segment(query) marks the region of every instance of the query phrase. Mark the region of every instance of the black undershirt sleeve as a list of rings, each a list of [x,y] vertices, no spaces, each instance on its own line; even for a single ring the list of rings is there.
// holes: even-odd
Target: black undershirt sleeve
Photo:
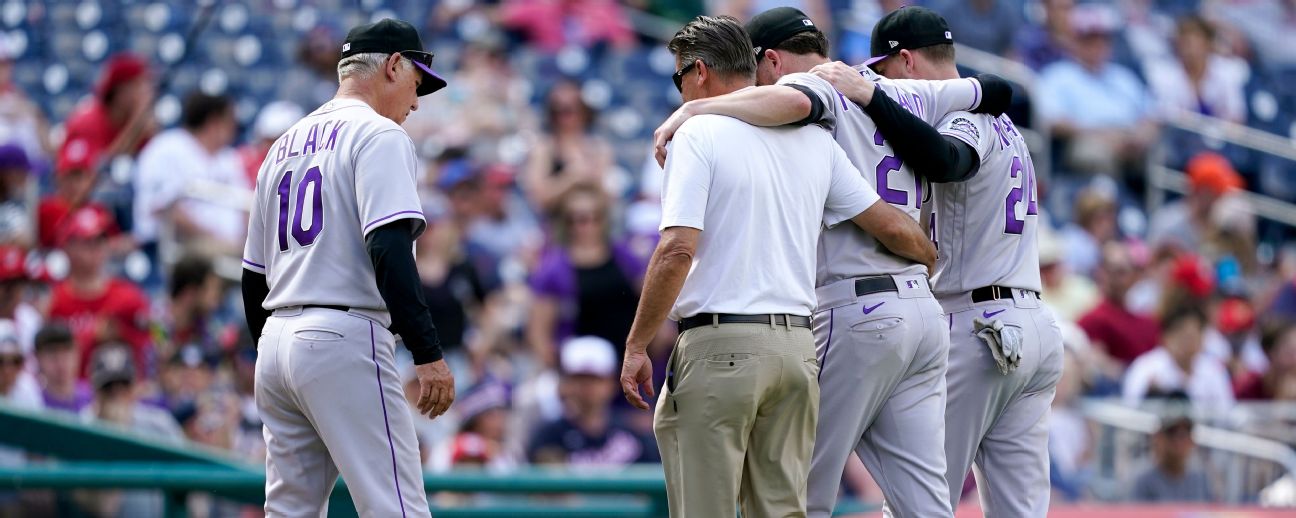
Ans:
[[[263,304],[269,293],[268,283],[265,275],[244,268],[242,273],[241,284],[241,289],[247,324],[254,343],[258,343],[266,321],[270,315],[270,311],[263,308]]]
[[[378,289],[391,315],[393,332],[401,336],[406,348],[410,351],[416,365],[431,363],[443,358],[438,336],[422,291],[413,255],[412,220],[403,219],[382,226],[370,232],[366,239],[366,248],[374,267]]]
[[[975,175],[979,167],[979,156],[973,148],[959,139],[942,135],[934,128],[905,109],[878,89],[864,110],[875,123],[888,143],[902,161],[911,167],[915,174],[932,182],[953,182],[965,180]]]
[[[823,115],[826,108],[821,98],[809,88],[805,86],[797,84],[786,84],[782,86],[790,87],[801,92],[809,98],[811,105],[810,114],[804,119],[792,124],[794,126],[804,126],[813,123],[818,122]]]

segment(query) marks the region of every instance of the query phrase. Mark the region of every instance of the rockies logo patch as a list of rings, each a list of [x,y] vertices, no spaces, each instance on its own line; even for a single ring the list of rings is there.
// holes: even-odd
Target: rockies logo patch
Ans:
[[[950,129],[953,131],[958,131],[970,136],[975,140],[979,140],[979,132],[973,122],[966,118],[959,117],[950,122]]]

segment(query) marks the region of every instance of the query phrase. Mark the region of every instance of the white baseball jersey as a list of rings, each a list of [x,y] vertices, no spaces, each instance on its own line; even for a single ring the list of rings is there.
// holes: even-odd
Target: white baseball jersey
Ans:
[[[979,171],[967,181],[936,184],[927,227],[938,247],[937,273],[933,276],[933,290],[938,296],[963,293],[985,286],[995,285],[1037,291],[1041,290],[1037,241],[1038,211],[1035,170],[1025,141],[1006,114],[998,117],[961,112],[948,115],[937,127],[942,134],[955,137],[973,147],[980,157]]]
[[[244,268],[267,275],[270,290],[263,306],[267,309],[304,305],[339,305],[355,308],[386,309],[377,287],[374,270],[364,242],[368,232],[400,218],[417,220],[415,235],[421,233],[425,225],[416,186],[416,158],[414,146],[404,129],[359,100],[334,99],[301,120],[276,141],[259,171],[243,260]]]
[[[818,124],[830,130],[851,161],[885,201],[918,219],[925,197],[930,201],[930,191],[895,154],[890,145],[886,143],[876,125],[863,109],[846,98],[827,81],[806,72],[784,75],[777,83],[800,85],[817,94],[826,108]],[[856,227],[845,225],[824,231],[818,243],[816,286],[822,286],[844,279],[873,275],[913,275],[926,273],[925,267],[891,253],[874,238]],[[857,67],[861,74],[875,82],[879,89],[917,117],[932,125],[952,111],[976,109],[982,98],[980,84],[975,78],[939,81],[891,80],[877,75],[865,67]]]

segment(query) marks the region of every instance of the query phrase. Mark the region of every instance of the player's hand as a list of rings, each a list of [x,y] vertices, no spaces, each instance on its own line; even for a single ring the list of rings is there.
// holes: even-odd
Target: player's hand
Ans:
[[[640,392],[641,385],[648,399],[654,397],[655,393],[652,380],[652,364],[645,352],[634,352],[627,350],[620,379],[622,388],[626,398],[634,407],[647,411],[650,407],[646,400]]]
[[[861,75],[859,71],[839,61],[819,65],[811,69],[810,73],[829,82],[843,95],[860,106],[867,106],[871,101],[875,88],[875,83]]]
[[[693,106],[691,102],[683,104],[654,131],[654,139],[655,157],[660,167],[664,167],[667,152],[666,145],[672,138],[681,125],[695,114],[692,110]]]
[[[437,361],[416,366],[415,370],[420,388],[420,394],[416,405],[420,414],[426,415],[430,418],[435,418],[445,413],[454,401],[455,397],[453,376],[444,360]]]

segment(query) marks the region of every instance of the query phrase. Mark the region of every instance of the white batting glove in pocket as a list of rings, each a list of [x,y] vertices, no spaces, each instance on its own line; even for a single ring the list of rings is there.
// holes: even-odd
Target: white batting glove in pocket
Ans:
[[[1001,320],[993,320],[987,321],[980,318],[973,318],[975,334],[985,343],[992,354],[1001,373],[1005,375],[1012,373],[1020,364],[1023,341],[1023,335],[1020,327],[1009,325],[1004,325]]]

